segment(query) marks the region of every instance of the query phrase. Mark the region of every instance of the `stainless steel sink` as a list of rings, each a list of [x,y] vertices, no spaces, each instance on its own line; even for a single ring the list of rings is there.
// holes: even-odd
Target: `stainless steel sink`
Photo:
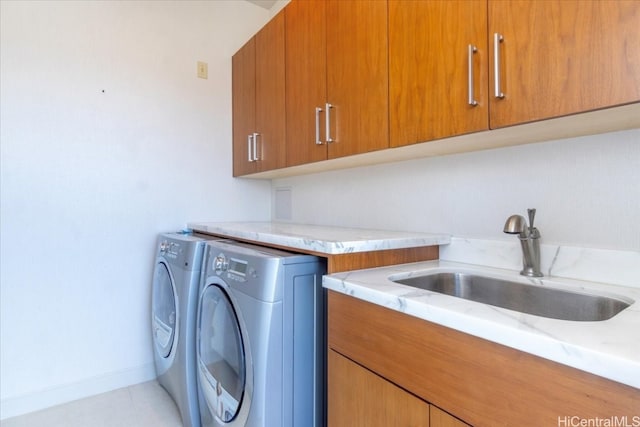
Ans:
[[[589,294],[548,287],[544,285],[535,285],[458,272],[442,272],[432,274],[392,280],[397,283],[490,305],[539,316],[556,319],[576,321],[601,321],[610,319],[635,302],[629,298]]]

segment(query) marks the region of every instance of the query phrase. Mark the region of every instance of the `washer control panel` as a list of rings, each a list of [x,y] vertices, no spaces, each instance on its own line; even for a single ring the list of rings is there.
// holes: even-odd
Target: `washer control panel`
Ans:
[[[181,252],[181,247],[180,243],[166,240],[160,241],[159,248],[160,254],[167,255],[174,258]]]

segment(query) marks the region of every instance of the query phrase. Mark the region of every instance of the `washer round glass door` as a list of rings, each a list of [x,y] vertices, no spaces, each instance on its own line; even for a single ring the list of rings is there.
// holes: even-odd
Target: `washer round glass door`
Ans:
[[[174,285],[167,268],[164,262],[158,262],[155,269],[152,295],[153,331],[153,336],[156,349],[161,357],[165,358],[170,355],[174,341],[176,325],[176,305]]]
[[[200,385],[211,414],[223,422],[230,422],[237,416],[244,396],[246,375],[245,354],[239,323],[234,309],[225,291],[217,285],[209,285],[202,294],[199,323],[200,329],[199,333],[198,356]]]

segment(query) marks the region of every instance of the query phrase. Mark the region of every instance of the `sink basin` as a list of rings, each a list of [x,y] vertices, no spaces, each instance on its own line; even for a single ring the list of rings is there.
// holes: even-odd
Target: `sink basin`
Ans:
[[[607,296],[576,292],[540,285],[535,285],[465,273],[455,272],[441,272],[431,274],[400,279],[391,279],[392,281],[409,286],[525,313],[549,318],[576,321],[603,321],[611,318],[635,302],[630,298]]]

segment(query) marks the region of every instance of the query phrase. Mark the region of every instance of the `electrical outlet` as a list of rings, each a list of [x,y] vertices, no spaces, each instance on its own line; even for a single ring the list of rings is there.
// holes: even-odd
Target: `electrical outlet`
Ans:
[[[292,220],[292,191],[291,187],[280,187],[275,189],[275,220]]]
[[[197,76],[198,78],[207,79],[208,77],[208,64],[204,62],[198,61],[197,64]]]

